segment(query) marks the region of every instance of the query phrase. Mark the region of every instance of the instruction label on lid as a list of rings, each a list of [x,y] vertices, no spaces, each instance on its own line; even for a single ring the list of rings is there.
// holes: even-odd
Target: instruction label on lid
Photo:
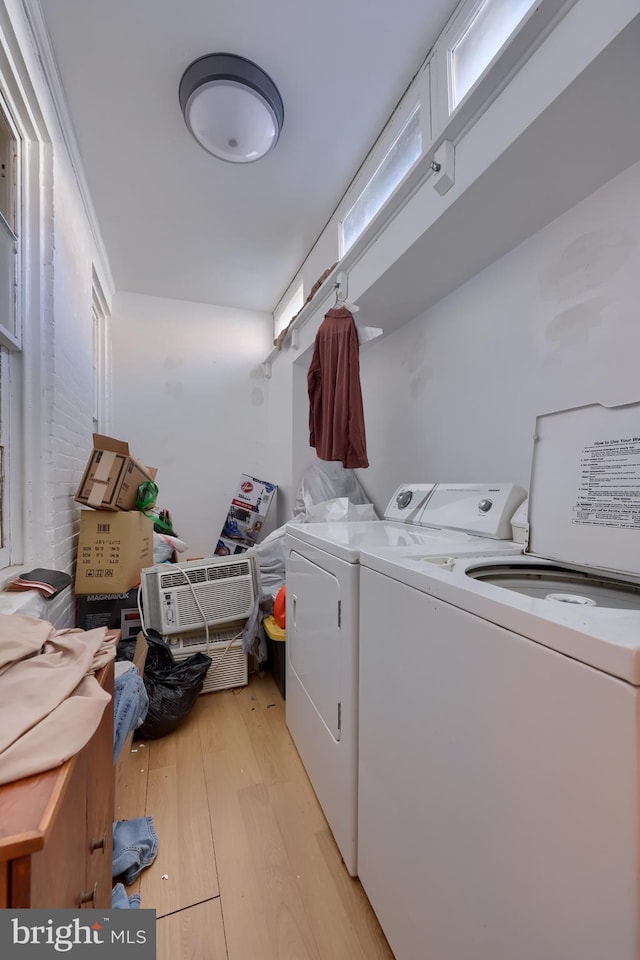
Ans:
[[[536,419],[529,502],[529,536],[527,552],[532,555],[579,567],[611,572],[640,581],[640,402],[610,406],[595,403],[540,415]]]
[[[583,447],[580,462],[581,471],[580,484],[572,522],[578,524],[597,525],[607,527],[640,528],[640,437],[626,437],[615,439],[597,440]]]

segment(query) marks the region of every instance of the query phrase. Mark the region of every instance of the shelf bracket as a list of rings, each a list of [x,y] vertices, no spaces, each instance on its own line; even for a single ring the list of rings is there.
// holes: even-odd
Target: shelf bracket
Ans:
[[[430,164],[432,172],[432,184],[435,190],[442,196],[454,185],[455,179],[455,147],[451,140],[445,140],[435,151],[433,159]]]

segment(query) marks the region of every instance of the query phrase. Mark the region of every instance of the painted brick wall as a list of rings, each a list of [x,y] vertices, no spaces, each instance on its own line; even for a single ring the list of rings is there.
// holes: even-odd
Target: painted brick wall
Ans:
[[[59,150],[54,163],[54,234],[52,322],[50,327],[52,344],[51,365],[47,372],[51,383],[51,404],[47,418],[48,467],[45,482],[45,497],[49,510],[45,522],[52,547],[54,568],[74,572],[80,510],[73,497],[92,446],[93,418],[93,375],[92,277],[93,253],[90,232],[73,172],[63,152]],[[74,622],[73,602],[69,595],[68,605],[59,611],[61,618],[70,623]]]
[[[50,144],[44,148],[41,175],[41,268],[39,304],[30,310],[25,338],[25,377],[24,408],[26,431],[24,451],[26,512],[24,566],[46,566],[74,573],[80,510],[73,497],[93,442],[93,363],[92,272],[95,265],[99,275],[108,274],[108,268],[101,262],[53,100],[22,6],[13,0],[0,0],[7,13],[24,62],[17,67],[27,78],[26,89],[33,89],[32,106],[42,119]],[[59,626],[71,626],[75,621],[73,592],[69,589],[51,603],[42,602],[42,615]]]

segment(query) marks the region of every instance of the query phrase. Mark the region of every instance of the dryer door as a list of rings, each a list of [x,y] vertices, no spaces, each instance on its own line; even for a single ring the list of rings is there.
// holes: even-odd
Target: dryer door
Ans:
[[[287,646],[291,665],[327,728],[336,741],[340,739],[341,665],[340,586],[334,575],[292,550],[289,556],[287,572],[287,594],[290,604],[287,622]]]

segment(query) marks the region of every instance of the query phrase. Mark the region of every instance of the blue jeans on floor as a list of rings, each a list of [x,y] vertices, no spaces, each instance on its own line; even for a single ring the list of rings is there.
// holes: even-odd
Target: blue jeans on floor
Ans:
[[[140,908],[141,899],[140,894],[134,894],[127,896],[125,889],[122,883],[118,883],[113,887],[112,894],[112,909],[136,909]]]
[[[122,876],[126,885],[133,883],[144,867],[149,866],[156,857],[158,848],[158,839],[152,817],[148,816],[129,820],[116,821],[113,825],[113,859],[112,876],[117,877]]]
[[[116,762],[129,733],[141,725],[146,716],[149,704],[147,692],[142,679],[137,670],[131,669],[115,678],[114,687],[114,745],[113,762]]]

